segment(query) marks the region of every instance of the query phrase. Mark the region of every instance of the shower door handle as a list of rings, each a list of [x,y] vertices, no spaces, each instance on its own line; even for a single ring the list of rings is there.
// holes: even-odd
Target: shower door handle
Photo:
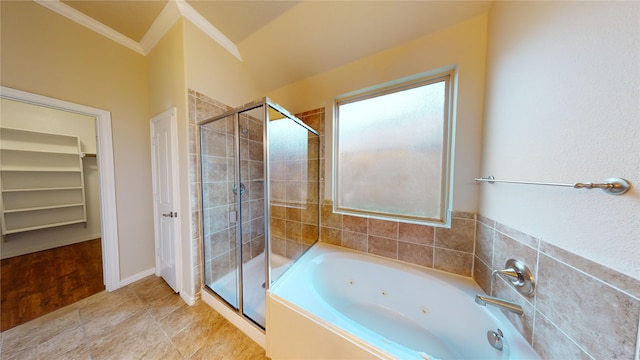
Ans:
[[[245,191],[245,186],[241,181],[240,186],[240,194],[241,196],[244,195]],[[233,189],[232,190],[235,195],[237,195],[238,191],[237,186],[238,185],[234,183]]]

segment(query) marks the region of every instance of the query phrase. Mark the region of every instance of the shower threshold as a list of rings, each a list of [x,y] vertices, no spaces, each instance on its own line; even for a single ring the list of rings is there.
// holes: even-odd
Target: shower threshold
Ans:
[[[264,252],[243,264],[243,290],[244,302],[243,306],[244,314],[255,322],[263,327],[265,326],[266,310],[266,291],[263,285],[265,282],[265,255]],[[213,291],[227,301],[233,306],[237,308],[237,271],[233,270],[217,280],[207,285]],[[283,272],[287,270],[292,263],[291,259],[276,254],[272,254],[272,280],[277,279]]]

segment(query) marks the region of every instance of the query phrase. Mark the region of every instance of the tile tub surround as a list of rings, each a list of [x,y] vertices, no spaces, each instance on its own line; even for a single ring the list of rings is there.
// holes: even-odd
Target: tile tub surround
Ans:
[[[536,238],[479,215],[476,230],[476,249],[473,278],[488,294],[515,301],[525,308],[525,316],[521,318],[511,315],[510,319],[543,358],[555,359],[633,359],[636,353],[640,313],[640,281],[598,264]],[[503,268],[509,257],[521,259],[534,273],[537,283],[536,293],[531,297],[523,297],[502,279],[491,284],[491,269]]]
[[[465,212],[454,212],[451,229],[386,220],[381,220],[333,213],[331,201],[324,201],[321,207],[321,221],[320,240],[327,243],[377,255],[465,276],[471,277],[473,270],[473,261],[475,222],[475,214]]]

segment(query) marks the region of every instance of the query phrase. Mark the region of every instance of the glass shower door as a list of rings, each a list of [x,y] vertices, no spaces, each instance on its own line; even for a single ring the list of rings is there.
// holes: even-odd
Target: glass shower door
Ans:
[[[265,212],[264,189],[264,144],[263,139],[265,115],[264,104],[254,108],[239,112],[239,136],[240,146],[239,150],[241,187],[245,189],[241,199],[240,209],[242,248],[241,252],[242,264],[241,272],[242,280],[242,288],[241,309],[243,314],[257,324],[264,328],[266,315],[266,292],[265,285],[266,275],[265,268]]]
[[[266,292],[270,284],[268,280],[280,276],[294,260],[319,238],[319,147],[318,134],[286,111],[265,98],[204,121],[199,125],[200,137],[202,204],[203,269],[205,286],[245,318],[262,328],[266,328]]]
[[[238,250],[236,243],[238,228],[238,212],[237,199],[238,193],[236,177],[236,120],[234,115],[205,124],[200,127],[201,155],[203,240],[205,285],[211,289],[229,304],[237,309],[239,304],[239,293]]]
[[[201,125],[202,197],[205,279],[206,285],[231,306],[260,326],[265,328],[265,270],[264,175],[263,138],[264,106],[259,106]]]

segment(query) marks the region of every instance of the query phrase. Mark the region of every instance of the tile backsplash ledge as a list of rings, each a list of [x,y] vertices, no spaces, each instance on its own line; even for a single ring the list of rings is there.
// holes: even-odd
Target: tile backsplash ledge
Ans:
[[[321,220],[320,241],[356,250],[444,271],[468,277],[472,277],[475,225],[475,214],[464,212],[454,212],[451,229],[387,220],[381,220],[333,213],[331,201],[325,200],[321,206]]]

